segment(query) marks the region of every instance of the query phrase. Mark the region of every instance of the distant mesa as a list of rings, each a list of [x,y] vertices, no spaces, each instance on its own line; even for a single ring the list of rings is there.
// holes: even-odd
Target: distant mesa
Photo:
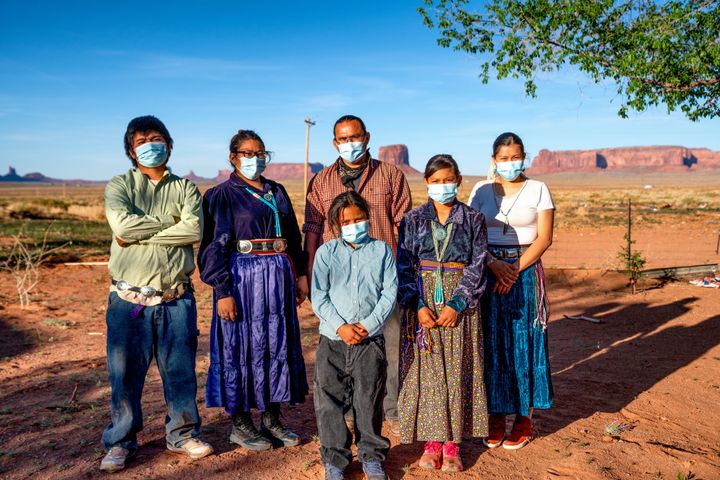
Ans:
[[[592,173],[611,171],[666,173],[701,170],[720,169],[720,152],[713,151],[706,148],[688,148],[680,146],[651,146],[647,147],[629,147],[588,150],[553,151],[542,149],[534,159],[528,171],[531,174],[571,173],[575,172]]]
[[[263,176],[270,179],[279,181],[291,179],[300,179],[304,178],[304,164],[298,163],[278,163],[272,162],[268,164]],[[227,180],[232,172],[230,169],[221,169],[215,177],[211,178],[200,177],[191,171],[184,177],[196,183],[212,183],[216,184],[221,183]],[[311,178],[325,167],[320,163],[310,163],[308,169],[308,177]]]
[[[73,179],[70,180],[51,178],[44,175],[38,172],[32,172],[22,176],[18,175],[16,170],[14,167],[10,166],[6,175],[0,175],[0,182],[16,182],[31,183],[29,182],[51,184],[55,183],[64,184],[87,184],[98,183],[94,181]]]
[[[394,144],[396,145],[380,146],[378,152],[378,159],[383,162],[393,164],[404,173],[407,175],[421,175],[421,172],[410,166],[409,161],[409,154],[407,146],[403,144]]]

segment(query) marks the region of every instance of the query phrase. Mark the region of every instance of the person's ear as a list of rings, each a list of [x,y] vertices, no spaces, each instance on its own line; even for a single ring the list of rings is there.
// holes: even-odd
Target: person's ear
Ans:
[[[337,150],[339,151],[338,147],[338,143],[336,139],[334,138],[333,137],[332,143],[333,147]]]
[[[369,143],[370,139],[371,135],[370,137],[370,132],[366,132],[366,136],[365,141],[366,147]]]
[[[462,182],[462,178],[463,178],[461,174],[460,176],[458,176],[457,180],[457,184],[458,188],[460,186]]]
[[[229,161],[234,168],[237,169],[238,169],[239,165],[238,167],[236,156],[235,154],[231,152],[229,155]]]

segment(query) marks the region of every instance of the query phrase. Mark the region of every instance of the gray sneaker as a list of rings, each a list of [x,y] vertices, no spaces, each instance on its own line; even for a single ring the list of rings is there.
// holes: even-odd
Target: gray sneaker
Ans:
[[[186,455],[193,460],[196,460],[212,454],[214,451],[213,447],[209,444],[197,438],[191,438],[180,446],[176,447],[168,443],[166,445],[167,449],[173,452]]]
[[[362,462],[362,467],[365,474],[367,480],[389,480],[384,470],[381,462],[377,461],[370,461],[368,462]]]
[[[325,471],[324,480],[344,480],[344,471],[338,467],[335,466],[329,463],[324,464]]]
[[[135,450],[131,450],[118,446],[114,446],[109,450],[101,461],[99,469],[104,472],[113,473],[125,468],[126,461],[135,455]]]

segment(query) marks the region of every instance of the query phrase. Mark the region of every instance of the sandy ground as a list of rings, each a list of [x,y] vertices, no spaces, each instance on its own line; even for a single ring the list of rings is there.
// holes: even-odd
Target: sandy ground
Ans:
[[[634,296],[627,293],[622,276],[597,270],[548,271],[552,310],[549,332],[556,401],[552,410],[536,412],[535,423],[540,436],[521,451],[486,450],[478,438],[464,443],[462,455],[468,471],[454,475],[459,478],[564,478],[587,479],[614,478],[678,478],[691,472],[699,479],[720,479],[720,291],[695,287],[681,282],[654,287]],[[99,436],[108,420],[109,387],[106,379],[104,312],[109,278],[105,267],[57,267],[45,269],[30,309],[20,310],[13,295],[12,279],[0,273],[0,465],[2,478],[72,479],[102,477],[97,468],[102,454]],[[322,478],[312,400],[285,413],[285,422],[304,438],[302,446],[252,454],[227,442],[230,422],[222,410],[205,408],[202,387],[196,397],[204,423],[203,438],[214,445],[218,454],[195,462],[165,451],[163,429],[165,411],[159,374],[153,364],[147,379],[143,402],[146,429],[141,433],[139,456],[113,479],[234,478],[266,480]],[[422,479],[448,476],[420,470],[416,464],[422,445],[398,445],[395,437],[386,465],[391,478]],[[204,386],[208,361],[210,290],[197,281],[201,337],[197,368],[199,386]],[[306,303],[301,310],[305,354],[309,379],[313,378],[317,323]],[[632,429],[622,434],[619,441],[603,441],[604,427],[611,422],[631,423]],[[563,315],[587,314],[603,320],[601,324],[565,319]],[[364,478],[356,462],[347,474],[349,479]]]

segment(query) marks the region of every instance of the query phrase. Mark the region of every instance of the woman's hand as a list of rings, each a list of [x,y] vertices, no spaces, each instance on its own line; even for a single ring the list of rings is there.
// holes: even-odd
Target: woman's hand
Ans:
[[[236,307],[233,295],[232,296],[222,298],[217,301],[217,313],[219,317],[223,320],[234,322],[236,319]]]
[[[430,329],[436,326],[437,319],[435,315],[429,308],[425,306],[420,309],[417,314],[418,316],[418,323],[425,328]]]
[[[488,265],[488,267],[496,278],[496,281],[493,288],[493,292],[501,294],[507,294],[510,290],[519,276],[519,266],[517,262],[513,263],[509,263],[501,260],[496,260]]]
[[[302,276],[297,279],[296,286],[296,305],[299,306],[303,303],[308,296],[309,290],[307,276]]]
[[[440,316],[437,321],[437,325],[451,328],[456,326],[458,318],[458,314],[451,306],[445,305],[442,310]]]

